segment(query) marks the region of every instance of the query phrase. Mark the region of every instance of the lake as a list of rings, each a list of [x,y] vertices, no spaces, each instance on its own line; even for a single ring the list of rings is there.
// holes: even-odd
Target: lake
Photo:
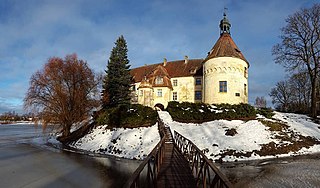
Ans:
[[[23,124],[25,125],[0,125],[0,183],[1,187],[85,187],[120,187],[125,183],[128,178],[138,166],[140,161],[129,160],[110,157],[100,157],[78,154],[78,153],[61,150],[51,146],[46,143],[47,138],[47,134],[42,132],[42,128],[31,125]]]

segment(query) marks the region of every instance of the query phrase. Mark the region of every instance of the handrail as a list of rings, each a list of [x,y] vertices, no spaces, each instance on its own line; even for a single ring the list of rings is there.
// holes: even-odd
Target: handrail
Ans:
[[[213,164],[203,153],[194,143],[180,134],[178,132],[174,131],[174,137],[175,143],[178,148],[182,154],[184,154],[190,165],[192,172],[196,179],[197,185],[197,187],[202,187],[204,188],[209,187],[228,188],[232,188],[233,186],[224,174],[220,172],[220,170],[216,167]]]
[[[125,188],[152,187],[156,187],[158,172],[159,174],[160,167],[163,161],[165,146],[166,137],[164,124],[162,121],[158,120],[158,127],[161,138],[161,139],[151,152],[144,160],[139,166],[128,180],[124,186]],[[141,174],[146,171],[147,174],[143,176]]]

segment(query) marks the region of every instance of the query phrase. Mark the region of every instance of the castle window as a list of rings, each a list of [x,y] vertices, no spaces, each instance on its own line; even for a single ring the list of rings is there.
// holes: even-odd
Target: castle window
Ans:
[[[227,90],[227,81],[219,81],[219,92],[225,92],[226,94]]]
[[[157,85],[158,84],[163,84],[163,77],[157,76],[155,81]]]
[[[131,88],[133,92],[134,91],[136,90],[136,86],[134,85],[133,84]]]
[[[247,84],[244,84],[244,95],[247,95]]]
[[[195,91],[195,100],[202,100],[202,92],[200,91]]]
[[[177,101],[177,92],[173,92],[173,101]]]
[[[140,90],[140,96],[143,96],[143,90]]]
[[[202,83],[202,82],[201,78],[196,78],[195,85],[201,85]]]
[[[162,97],[162,89],[157,89],[157,95],[158,97]]]
[[[175,79],[173,81],[173,86],[178,86],[178,82],[177,84],[178,80],[176,79]]]
[[[240,97],[240,93],[235,93],[235,96]]]

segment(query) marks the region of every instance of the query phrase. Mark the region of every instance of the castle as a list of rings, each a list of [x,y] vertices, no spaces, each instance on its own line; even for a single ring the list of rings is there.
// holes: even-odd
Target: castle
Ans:
[[[224,12],[223,18],[220,22],[220,37],[214,45],[205,59],[189,59],[186,55],[183,60],[172,61],[168,62],[165,58],[162,63],[142,66],[131,70],[130,72],[133,78],[134,82],[132,89],[132,102],[141,104],[147,106],[153,107],[157,106],[161,108],[166,107],[169,101],[188,102],[202,102],[210,104],[229,103],[229,104],[248,103],[248,73],[249,63],[236,45],[231,37],[230,32],[231,25]]]

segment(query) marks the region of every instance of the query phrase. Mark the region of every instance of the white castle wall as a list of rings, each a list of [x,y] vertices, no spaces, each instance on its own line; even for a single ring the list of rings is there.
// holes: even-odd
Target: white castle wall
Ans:
[[[242,60],[237,58],[227,57],[217,57],[219,58],[208,59],[204,64],[203,70],[204,72],[204,102],[210,104],[227,103],[231,104],[248,103],[248,63]],[[219,81],[227,81],[227,92],[219,92]],[[240,94],[240,96],[236,96],[236,92]],[[247,70],[245,75],[245,69]],[[246,84],[246,89],[244,88]]]

